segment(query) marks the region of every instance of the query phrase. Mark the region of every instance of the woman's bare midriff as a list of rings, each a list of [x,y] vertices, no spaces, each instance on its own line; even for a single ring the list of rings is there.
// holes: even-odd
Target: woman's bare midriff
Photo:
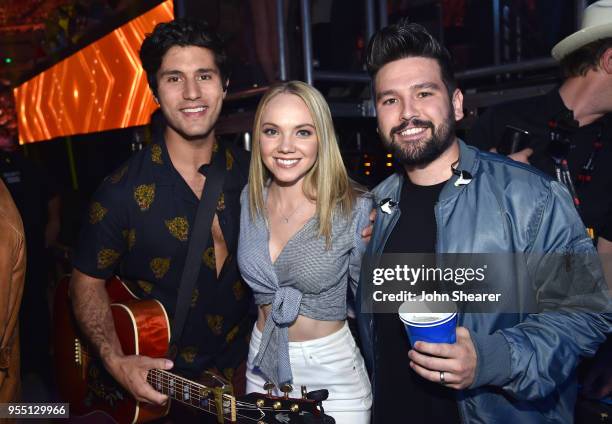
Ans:
[[[300,342],[317,339],[327,336],[336,332],[342,328],[344,321],[328,321],[316,320],[299,314],[294,323],[288,327],[288,333],[289,341],[296,342]],[[260,305],[258,308],[258,313],[257,328],[263,332],[266,320],[271,310],[271,305]]]

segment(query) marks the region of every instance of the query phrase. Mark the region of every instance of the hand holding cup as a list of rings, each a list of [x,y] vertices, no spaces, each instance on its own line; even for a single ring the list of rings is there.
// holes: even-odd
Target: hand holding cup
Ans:
[[[463,327],[457,327],[457,314],[456,305],[451,302],[430,302],[418,300],[404,302],[399,309],[399,316],[404,325],[409,338],[413,347],[408,353],[411,368],[422,377],[433,382],[443,384],[457,390],[468,388],[474,380],[477,362],[477,356],[475,347],[471,339],[469,331]]]
[[[413,343],[413,349],[408,352],[408,356],[411,360],[410,365],[413,370],[423,378],[436,383],[442,383],[451,388],[459,390],[468,388],[474,380],[477,363],[477,354],[468,329],[459,326],[456,330],[456,343],[452,344],[446,343],[431,343],[420,341]],[[444,372],[444,381],[441,381],[441,372]]]

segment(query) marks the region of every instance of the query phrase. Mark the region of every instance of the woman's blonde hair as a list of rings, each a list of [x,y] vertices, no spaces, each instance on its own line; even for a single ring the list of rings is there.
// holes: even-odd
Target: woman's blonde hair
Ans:
[[[303,186],[304,193],[307,198],[316,202],[316,213],[319,235],[325,237],[328,247],[331,241],[332,223],[334,214],[338,212],[345,216],[350,217],[356,196],[356,188],[349,178],[342,159],[334,129],[330,110],[326,101],[320,92],[313,87],[300,81],[290,81],[276,84],[269,88],[259,103],[255,116],[252,143],[252,149],[249,176],[249,204],[251,217],[255,218],[258,214],[263,215],[264,207],[264,188],[271,175],[265,166],[261,157],[260,138],[262,122],[262,116],[269,102],[276,96],[282,93],[295,95],[302,99],[309,111],[313,120],[318,140],[317,158],[313,166],[304,177]]]

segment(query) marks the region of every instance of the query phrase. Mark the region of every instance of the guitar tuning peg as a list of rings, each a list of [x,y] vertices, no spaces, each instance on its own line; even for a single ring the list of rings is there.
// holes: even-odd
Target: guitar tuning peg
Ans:
[[[302,399],[307,399],[307,387],[304,385],[302,385],[301,388],[301,393]]]
[[[266,390],[269,396],[272,396],[272,391],[275,387],[275,384],[269,381],[264,383],[263,389]]]
[[[283,394],[284,392],[284,398],[287,399],[288,399],[289,395],[289,393],[293,391],[293,387],[290,384],[286,383],[282,385],[281,384],[280,390]]]
[[[327,400],[329,393],[327,389],[319,389],[321,390],[317,390],[307,393],[307,398],[318,402],[325,400]]]

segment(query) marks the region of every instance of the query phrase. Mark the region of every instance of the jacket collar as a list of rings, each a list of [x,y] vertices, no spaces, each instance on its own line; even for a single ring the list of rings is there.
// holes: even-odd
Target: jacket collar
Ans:
[[[171,186],[176,183],[175,179],[178,173],[174,168],[170,159],[163,133],[153,133],[153,143],[149,147],[149,151],[146,159],[152,162],[157,184],[161,186]]]
[[[185,200],[191,203],[198,204],[199,200],[175,167],[172,163],[168,150],[166,141],[162,131],[153,134],[153,143],[147,149],[145,160],[151,161],[155,181],[158,186],[167,186],[171,187]],[[220,153],[225,154],[225,146],[216,139],[214,142],[213,151],[211,159],[211,164]]]
[[[460,154],[459,164],[457,169],[467,171],[471,174],[472,178],[476,178],[476,174],[479,162],[478,157],[479,153],[478,149],[468,145],[458,138]],[[383,184],[387,189],[381,189],[379,201],[385,200],[388,196],[392,201],[399,201],[401,197],[401,191],[406,177],[404,169],[395,173],[386,180]],[[444,186],[439,197],[440,202],[452,198],[458,195],[466,186],[464,185],[455,186],[455,182],[460,178],[453,174]],[[394,213],[399,212],[399,208],[395,208],[391,211]]]
[[[153,136],[152,144],[148,149],[150,150],[147,159],[152,161],[154,163],[158,181],[162,185],[172,185],[176,183],[176,178],[182,180],[182,178],[174,166],[168,152],[167,143],[162,133]],[[217,139],[215,139],[211,159],[211,164],[215,159],[219,151],[225,152],[226,146]]]
[[[459,162],[457,169],[461,171],[466,171],[471,174],[472,178],[476,178],[476,173],[478,165],[478,149],[467,145],[460,139],[458,139],[460,153]],[[455,186],[455,182],[459,179],[459,176],[453,174],[444,186],[439,197],[440,202],[449,199],[458,195],[467,185],[463,185]]]

